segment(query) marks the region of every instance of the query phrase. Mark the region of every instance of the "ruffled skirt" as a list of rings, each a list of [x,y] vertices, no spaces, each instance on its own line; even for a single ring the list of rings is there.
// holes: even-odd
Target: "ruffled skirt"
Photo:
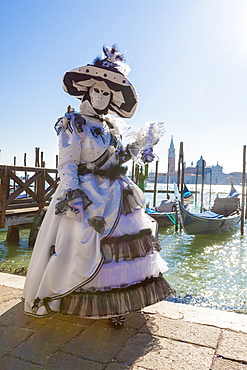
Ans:
[[[104,263],[100,271],[92,281],[81,288],[61,299],[60,313],[72,314],[87,318],[104,318],[122,315],[138,310],[163,300],[174,294],[174,290],[165,279],[163,275],[168,269],[166,262],[159,256],[160,246],[156,239],[152,234],[152,228],[154,231],[156,224],[141,209],[126,216],[122,216],[116,229],[114,235],[119,234],[122,236],[114,236],[105,239],[101,246],[101,250],[104,257]],[[142,229],[139,233],[131,234],[131,231],[140,228],[140,224],[151,227],[148,229]],[[130,234],[120,234],[127,229]]]
[[[68,219],[66,215],[59,216],[55,215],[55,199],[51,203],[41,227],[34,249],[26,280],[23,295],[25,303],[25,313],[37,317],[44,317],[56,312],[76,315],[87,318],[103,318],[123,315],[163,300],[172,295],[174,291],[162,275],[167,269],[167,263],[159,256],[160,246],[157,240],[157,223],[147,215],[137,199],[129,202],[127,206],[132,211],[124,212],[123,195],[123,189],[120,181],[116,183],[107,182],[99,185],[107,187],[103,192],[110,195],[105,200],[101,198],[101,203],[106,205],[103,215],[107,225],[104,235],[92,229],[87,221],[91,215],[87,215],[86,219],[81,223]],[[97,208],[97,202],[84,186],[83,190],[94,204],[94,213]],[[54,199],[62,190],[58,190]]]

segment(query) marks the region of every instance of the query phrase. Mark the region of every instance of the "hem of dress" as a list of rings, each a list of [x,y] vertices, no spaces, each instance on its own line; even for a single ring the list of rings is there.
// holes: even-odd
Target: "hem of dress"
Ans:
[[[151,305],[166,299],[175,293],[175,292],[168,282],[164,278],[161,273],[158,277],[147,278],[141,282],[130,286],[126,288],[117,288],[110,291],[84,292],[74,292],[61,299],[60,313],[65,314],[70,314],[81,317],[88,318],[103,318],[112,317],[138,311],[143,308]]]
[[[175,291],[166,280],[161,273],[157,276],[153,276],[145,279],[140,282],[124,287],[118,288],[113,288],[112,290],[82,291],[76,290],[60,297],[60,308],[56,310],[52,310],[48,303],[51,302],[49,298],[45,298],[40,306],[48,312],[42,315],[38,314],[38,309],[28,312],[24,310],[24,314],[38,318],[43,318],[48,317],[56,313],[72,315],[87,319],[104,319],[139,311],[144,308],[166,299],[173,295]],[[20,299],[25,303],[25,298],[23,297]],[[92,313],[92,308],[94,305],[94,313]],[[101,302],[107,302],[105,304]]]

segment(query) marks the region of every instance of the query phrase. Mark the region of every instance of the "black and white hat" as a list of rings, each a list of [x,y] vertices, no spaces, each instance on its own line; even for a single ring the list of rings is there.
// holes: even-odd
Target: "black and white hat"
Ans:
[[[96,58],[93,63],[82,67],[80,67],[66,73],[63,80],[63,87],[66,92],[82,100],[90,87],[94,85],[96,81],[104,81],[111,91],[112,97],[109,108],[109,113],[116,113],[121,117],[130,118],[132,117],[136,109],[138,101],[137,100],[137,95],[133,86],[126,76],[130,68],[124,63],[124,59],[115,46],[110,47],[103,47],[105,59]]]

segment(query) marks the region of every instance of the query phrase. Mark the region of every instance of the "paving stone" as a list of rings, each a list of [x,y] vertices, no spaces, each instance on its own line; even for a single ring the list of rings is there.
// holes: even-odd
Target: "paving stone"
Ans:
[[[128,365],[133,365],[133,363],[141,357],[142,357],[147,353],[150,351],[155,350],[159,345],[159,338],[151,335],[145,334],[137,334],[132,337],[128,342],[124,348],[118,354],[116,358],[118,362],[127,362]]]
[[[247,362],[247,334],[245,334],[237,332],[228,331],[224,330],[217,350],[217,354],[225,358],[231,359],[234,360],[243,361]]]
[[[10,356],[6,356],[2,358],[1,357],[0,365],[0,369],[3,370],[36,370],[41,369],[43,368],[39,365],[33,364],[29,362],[24,361]]]
[[[200,324],[218,327],[218,328],[229,329],[242,332],[247,333],[247,315],[231,312],[221,310],[217,310],[209,308],[199,307],[196,306],[170,302],[166,301],[162,301],[146,308],[142,311],[149,313],[148,312],[155,314],[156,313],[160,314],[165,317],[169,318],[178,319],[183,319],[184,321],[197,323]]]
[[[72,340],[68,344],[64,346],[63,351],[72,354],[80,356],[86,359],[97,361],[103,363],[107,363],[114,359],[117,354],[124,346],[130,337],[136,333],[137,330],[126,327],[118,329],[113,328],[109,325],[107,320],[98,320],[85,330],[78,336]]]
[[[113,363],[108,364],[104,370],[127,370],[132,369],[130,370],[134,369],[130,366],[126,364],[117,362],[113,362]],[[140,370],[142,370],[141,368]]]
[[[7,325],[17,326],[21,327],[26,328],[27,325],[34,320],[36,319],[32,317],[25,315],[23,311],[23,304],[24,303],[20,302],[19,303],[15,305],[8,310],[0,316],[0,324]]]
[[[134,312],[127,315],[126,316],[126,325],[128,328],[139,329],[144,325],[146,325],[148,316],[141,312]]]
[[[22,328],[20,328],[12,326],[6,326],[0,325],[0,334],[1,332],[0,339],[0,356],[4,356],[7,352],[11,351],[17,346],[31,336],[32,336],[33,332],[33,331]]]
[[[20,303],[20,299],[18,297],[17,299],[13,298],[14,299],[9,299],[6,301],[0,303],[0,315],[1,315],[10,310],[14,307]]]
[[[217,357],[215,359],[213,363],[212,370],[246,370],[247,368],[247,364],[243,364],[233,361],[232,361]]]
[[[12,274],[11,274],[4,272],[5,273],[0,273],[0,282],[2,286],[7,287],[10,289],[19,289],[21,292],[23,289],[24,284],[25,280],[25,277],[23,276]]]
[[[0,315],[1,315],[7,312],[13,307],[19,304],[21,300],[22,289],[11,288],[4,286],[1,285],[0,288]],[[2,323],[2,319],[0,322],[1,323]]]
[[[22,290],[20,289],[12,288],[5,286],[1,285],[0,287],[1,295],[0,293],[0,298],[1,300],[5,300],[15,298],[20,298],[21,300]]]
[[[156,335],[156,336],[160,336],[178,340],[190,343],[194,343],[208,347],[216,348],[221,334],[221,329],[213,327],[177,320],[165,318],[159,315],[150,316],[150,318],[147,322],[146,326],[142,327],[140,331],[143,332],[149,332]]]
[[[52,355],[52,356],[45,364],[45,369],[48,370],[62,369],[67,370],[71,369],[72,370],[103,370],[106,366],[99,363],[83,359],[79,357],[70,355],[60,351]]]
[[[82,318],[78,316],[75,315],[65,314],[56,313],[52,315],[52,318],[64,321],[74,323],[72,324],[77,324],[85,327],[90,326],[93,322],[94,324],[95,320]]]
[[[156,338],[149,335],[139,333],[132,338],[131,338],[123,350],[118,355],[116,360],[121,361],[127,358],[130,363],[131,364],[152,370],[162,370],[166,369],[183,370],[208,370],[212,362],[214,354],[214,350],[210,348],[202,347],[165,338]]]
[[[30,328],[32,327],[34,330],[34,334],[26,341],[18,346],[11,354],[15,357],[39,364],[43,364],[51,354],[55,353],[60,348],[83,330],[80,326],[54,319],[38,319],[34,322],[30,323]]]

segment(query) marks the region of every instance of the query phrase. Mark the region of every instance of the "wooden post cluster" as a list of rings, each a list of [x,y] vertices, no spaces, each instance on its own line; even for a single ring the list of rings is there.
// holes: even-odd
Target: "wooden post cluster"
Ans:
[[[44,153],[42,150],[41,152],[39,147],[35,147],[35,155],[34,166],[37,167],[45,167]],[[23,164],[25,168],[27,165],[27,153],[24,153]],[[17,164],[16,156],[14,156],[13,161],[13,165],[16,166]],[[58,161],[58,157],[56,154],[56,169],[57,167]]]

